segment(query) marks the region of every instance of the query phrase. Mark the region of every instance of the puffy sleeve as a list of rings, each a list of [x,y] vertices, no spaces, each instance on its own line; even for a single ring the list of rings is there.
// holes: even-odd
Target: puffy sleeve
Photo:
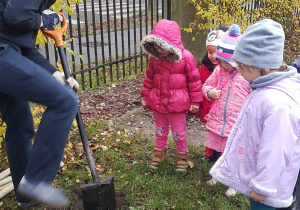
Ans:
[[[256,175],[250,182],[250,187],[256,192],[268,197],[277,195],[277,184],[281,174],[286,168],[288,164],[290,164],[292,156],[295,154],[296,143],[299,138],[300,123],[299,122],[299,113],[287,104],[281,103],[269,108],[264,115],[263,129],[258,150],[256,170]],[[299,161],[300,155],[298,155],[298,163]]]
[[[200,106],[200,102],[204,101],[203,100],[203,97],[201,92],[202,86],[201,80],[200,79],[200,75],[199,71],[197,67],[197,63],[194,57],[191,53],[187,51],[185,52],[188,52],[188,56],[185,58],[186,62],[186,64],[185,68],[188,88],[189,92],[190,100],[191,104],[194,105]]]
[[[213,72],[208,78],[203,85],[202,88],[203,95],[208,99],[210,100],[207,95],[208,92],[212,89],[216,87],[217,87],[218,80],[218,76],[221,72],[220,73],[220,68],[218,65]]]
[[[146,71],[146,76],[144,80],[143,85],[141,92],[142,99],[145,101],[147,100],[147,97],[150,92],[153,88],[154,71],[153,68],[153,62],[155,62],[155,59],[152,57],[150,57],[149,62],[149,64]]]

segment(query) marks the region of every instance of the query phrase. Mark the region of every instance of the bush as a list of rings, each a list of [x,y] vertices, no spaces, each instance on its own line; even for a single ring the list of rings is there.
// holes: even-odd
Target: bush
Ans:
[[[189,27],[183,29],[188,33],[192,33],[195,35],[201,32],[203,33],[210,28],[215,29],[221,24],[229,26],[234,23],[239,25],[243,34],[245,29],[256,22],[266,18],[274,20],[280,23],[285,31],[286,37],[284,57],[284,61],[290,65],[294,59],[300,56],[299,52],[300,50],[299,44],[300,24],[299,12],[300,6],[300,1],[296,0],[188,0],[188,3],[194,5],[196,12],[196,18],[193,22],[189,23]],[[191,40],[195,40],[194,36]]]
[[[217,28],[219,24],[230,25],[234,23],[239,25],[242,32],[249,26],[256,22],[266,18],[269,18],[278,22],[283,26],[285,32],[290,32],[299,29],[299,15],[300,1],[294,0],[188,0],[188,3],[193,5],[196,10],[196,15],[197,19],[190,23],[188,28],[183,29],[187,32],[191,32],[194,30],[206,30],[212,28]]]

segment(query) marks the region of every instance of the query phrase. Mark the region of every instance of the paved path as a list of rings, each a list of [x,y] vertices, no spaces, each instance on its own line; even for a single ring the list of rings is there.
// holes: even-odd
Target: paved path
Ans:
[[[106,1],[85,1],[85,4],[81,2],[81,4],[80,2],[77,9],[75,4],[70,7],[74,10],[74,12],[71,16],[71,21],[73,25],[77,25],[78,23],[78,16],[81,24],[85,24],[86,20],[89,22],[92,22],[93,18],[92,14],[96,15],[94,17],[96,21],[100,19],[100,15],[102,14],[102,18],[105,19],[113,19],[114,17],[114,12],[115,10],[117,20],[121,18],[121,10],[125,19],[127,16],[131,16],[135,13],[137,15],[138,15],[140,11],[140,6],[141,8],[141,12],[144,13],[147,9],[145,3],[145,1],[141,1],[141,5],[140,5],[138,0],[136,0],[134,6],[132,0],[127,2],[126,0],[122,0],[122,4],[118,3],[115,3],[115,6],[110,0],[107,4]],[[68,16],[68,15],[67,11],[63,8],[63,12],[66,17]],[[161,14],[161,2],[159,2],[159,11]],[[116,1],[119,2],[121,1]]]
[[[122,56],[122,45],[124,50],[124,56],[127,57],[127,55],[134,55],[135,49],[138,54],[140,51],[140,40],[147,34],[146,32],[150,33],[152,27],[149,26],[147,32],[145,27],[143,27],[142,30],[138,27],[135,32],[136,36],[136,40],[134,40],[134,30],[130,29],[128,34],[128,30],[123,30],[123,43],[121,34],[122,35],[121,31],[117,31],[117,36],[115,36],[115,32],[107,33],[103,34],[103,41],[101,38],[101,34],[99,34],[94,37],[94,34],[87,37],[75,38],[74,37],[73,42],[75,57],[75,64],[80,64],[80,59],[79,55],[82,55],[84,64],[88,64],[88,58],[92,62],[96,60],[96,55],[98,60],[102,60],[102,51],[104,51],[104,58],[109,58],[110,52],[112,58],[116,58],[118,53],[118,56]],[[52,64],[55,64],[55,49],[52,44],[50,44],[49,51],[49,59]],[[67,58],[69,66],[73,65],[72,64],[72,55],[67,49]],[[71,41],[66,41],[67,45],[67,48],[71,49]],[[46,56],[45,48],[41,48],[40,50],[43,55]],[[80,52],[80,46],[82,46],[81,53]],[[140,35],[140,31],[142,31],[142,36]],[[110,46],[109,43],[109,35],[110,37]],[[90,57],[88,57],[88,51]],[[94,41],[96,38],[96,42]]]

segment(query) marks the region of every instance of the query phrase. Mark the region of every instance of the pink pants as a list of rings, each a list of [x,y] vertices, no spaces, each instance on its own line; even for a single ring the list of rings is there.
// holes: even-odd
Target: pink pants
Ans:
[[[176,148],[177,152],[183,153],[187,153],[188,152],[186,136],[186,114],[185,112],[181,113],[162,113],[155,111],[153,111],[153,115],[155,120],[156,130],[156,149],[160,150],[164,150],[167,149],[167,143],[169,131],[169,126],[170,124],[173,136],[173,140],[174,140],[176,144]]]

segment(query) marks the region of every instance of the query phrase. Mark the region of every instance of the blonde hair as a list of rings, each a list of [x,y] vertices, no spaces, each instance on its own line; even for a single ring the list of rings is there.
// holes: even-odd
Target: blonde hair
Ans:
[[[267,75],[267,74],[279,71],[286,71],[287,69],[287,64],[283,62],[279,69],[268,69],[266,68],[260,69],[260,72],[261,76]]]

